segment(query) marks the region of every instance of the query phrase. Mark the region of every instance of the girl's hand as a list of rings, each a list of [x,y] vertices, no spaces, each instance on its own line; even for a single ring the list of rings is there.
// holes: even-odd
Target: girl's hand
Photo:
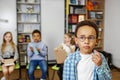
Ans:
[[[13,59],[13,62],[17,61],[15,60],[17,59]]]
[[[98,51],[94,50],[94,53],[92,57],[92,61],[98,66],[100,66],[102,63],[102,59],[100,53]]]
[[[6,60],[2,59],[2,63],[5,63],[5,61]]]

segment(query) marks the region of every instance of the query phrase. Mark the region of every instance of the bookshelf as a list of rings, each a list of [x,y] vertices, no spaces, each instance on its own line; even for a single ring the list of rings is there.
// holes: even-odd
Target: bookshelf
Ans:
[[[79,1],[80,0],[76,1],[78,0],[73,1],[75,0],[69,0],[71,1],[67,4],[69,4],[68,7],[69,10],[68,13],[66,17],[67,17],[67,21],[65,22],[69,23],[65,25],[67,25],[67,29],[66,30],[68,31],[65,31],[73,34],[74,34],[77,23],[83,20],[85,20],[87,11],[86,9],[85,2],[84,0],[81,4]]]
[[[26,50],[27,52],[27,44],[32,41],[32,34],[31,36],[32,31],[36,29],[40,30],[41,28],[41,19],[40,21],[41,17],[40,18],[41,14],[41,10],[40,12],[41,6],[41,1],[39,0],[18,0],[16,1],[17,7],[17,32],[18,38],[17,36],[18,45],[20,56],[20,61],[22,66],[26,65],[27,54]]]
[[[98,25],[99,35],[98,39],[98,43],[95,48],[98,50],[103,50],[103,46],[104,42],[103,44],[104,40],[103,42],[104,38],[104,0],[66,0],[66,31],[64,32],[69,32],[73,34],[74,34],[77,23],[83,20],[88,20],[93,21]]]

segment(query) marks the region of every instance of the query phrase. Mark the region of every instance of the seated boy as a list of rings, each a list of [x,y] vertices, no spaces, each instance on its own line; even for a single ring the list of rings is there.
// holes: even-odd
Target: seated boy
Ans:
[[[39,65],[42,72],[42,75],[40,80],[45,80],[46,79],[47,71],[47,64],[45,56],[47,55],[47,48],[45,44],[41,41],[41,32],[39,30],[35,30],[32,32],[32,36],[33,42],[31,42],[28,44],[27,51],[27,55],[28,55],[30,59],[29,70],[28,68],[29,79],[31,80],[35,80],[34,75],[34,71],[38,65]]]
[[[75,41],[78,46],[80,50],[78,50],[69,56],[67,58],[64,63],[63,74],[63,80],[111,80],[111,73],[107,63],[104,56],[100,53],[98,51],[94,50],[94,48],[97,42],[98,34],[98,29],[97,25],[93,22],[89,21],[83,21],[79,23],[78,24],[75,31]]]

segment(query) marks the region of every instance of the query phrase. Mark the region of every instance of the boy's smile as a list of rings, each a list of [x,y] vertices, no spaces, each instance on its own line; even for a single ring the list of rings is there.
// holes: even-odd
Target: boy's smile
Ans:
[[[96,33],[95,29],[91,27],[86,25],[87,26],[81,27],[79,28],[77,34],[76,42],[78,45],[80,49],[80,52],[86,54],[87,54],[91,53],[94,47],[95,47],[96,41]]]

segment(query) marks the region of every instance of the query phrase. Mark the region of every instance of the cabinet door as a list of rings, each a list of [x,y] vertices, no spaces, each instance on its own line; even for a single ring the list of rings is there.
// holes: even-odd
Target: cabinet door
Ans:
[[[16,0],[0,0],[0,37],[2,37],[5,32],[8,31],[12,32],[15,44],[16,42],[17,44],[17,37],[16,39],[17,34],[16,31],[17,33],[16,28]],[[0,39],[0,45],[2,43],[2,39]]]

